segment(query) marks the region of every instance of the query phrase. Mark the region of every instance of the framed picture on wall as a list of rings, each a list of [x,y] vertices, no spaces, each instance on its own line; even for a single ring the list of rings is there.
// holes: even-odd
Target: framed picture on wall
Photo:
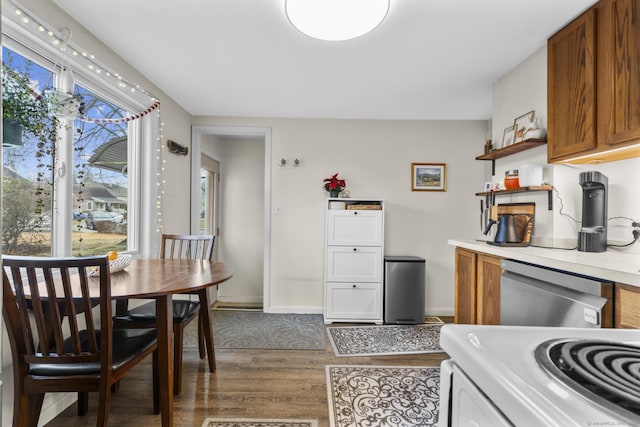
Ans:
[[[512,125],[512,126],[505,128],[503,136],[502,144],[501,148],[503,148],[513,144],[514,143],[515,131],[515,126]]]
[[[446,164],[442,163],[411,163],[412,191],[446,191]]]

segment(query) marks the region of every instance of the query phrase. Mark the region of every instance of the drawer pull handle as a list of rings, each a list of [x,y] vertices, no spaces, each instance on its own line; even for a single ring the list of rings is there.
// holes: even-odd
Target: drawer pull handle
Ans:
[[[353,288],[356,288],[356,284],[353,284]]]
[[[356,250],[357,252],[357,248],[353,248],[354,253]]]
[[[355,210],[354,215],[357,215],[359,213],[356,211]]]

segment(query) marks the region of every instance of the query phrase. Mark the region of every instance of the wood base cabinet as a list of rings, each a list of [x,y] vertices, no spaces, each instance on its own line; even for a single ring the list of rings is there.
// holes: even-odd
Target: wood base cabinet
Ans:
[[[633,286],[621,284],[615,284],[615,328],[621,328],[640,329],[640,288]]]
[[[328,199],[326,206],[325,270],[324,281],[324,323],[341,322],[358,322],[382,324],[383,320],[384,216],[383,200],[357,199]],[[337,204],[339,209],[330,209]]]
[[[496,325],[500,323],[500,278],[502,271],[500,264],[501,258],[456,247],[455,256],[455,309],[454,322],[464,324],[475,324]]]

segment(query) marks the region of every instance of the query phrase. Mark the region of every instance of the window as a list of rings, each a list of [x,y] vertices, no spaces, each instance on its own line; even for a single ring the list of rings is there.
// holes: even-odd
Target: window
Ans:
[[[103,253],[108,250],[124,251],[128,250],[127,243],[128,193],[129,181],[127,175],[128,127],[126,122],[105,123],[101,124],[74,119],[73,146],[73,226],[72,251],[73,255],[88,255]],[[111,119],[118,119],[126,117],[126,111],[82,86],[77,85],[76,93],[81,94],[87,117],[103,117]]]
[[[3,222],[2,227],[3,253],[25,255],[85,256],[105,253],[110,250],[135,251],[139,227],[129,221],[139,203],[134,203],[139,192],[141,173],[129,173],[131,158],[138,159],[141,143],[140,126],[124,120],[132,109],[124,107],[129,102],[120,100],[116,88],[110,91],[83,75],[73,87],[73,94],[83,102],[84,118],[46,117],[55,133],[55,138],[39,138],[37,133],[24,131],[22,143],[3,137]],[[27,49],[13,50],[3,45],[3,87],[27,82],[33,99],[64,82],[57,67]],[[3,106],[9,102],[3,89]],[[108,120],[93,120],[87,118],[99,118]],[[25,81],[15,81],[23,76]],[[3,114],[3,124],[8,119]]]
[[[8,49],[3,49],[2,82],[3,88],[3,195],[2,228],[3,252],[8,254],[33,255],[50,255],[52,238],[51,227],[52,199],[50,190],[53,183],[53,169],[54,155],[52,142],[46,140],[46,134],[42,140],[31,134],[38,131],[18,128],[16,137],[10,138],[7,133],[14,120],[18,121],[22,110],[32,114],[40,107],[34,94],[42,93],[47,82],[51,83],[54,79],[54,74],[49,70]]]

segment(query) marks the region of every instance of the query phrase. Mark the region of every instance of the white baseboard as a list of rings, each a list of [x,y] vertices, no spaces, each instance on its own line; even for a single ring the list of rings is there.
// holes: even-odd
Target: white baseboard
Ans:
[[[286,313],[309,314],[323,314],[323,306],[272,306],[270,307],[265,307],[265,312],[272,313]],[[425,316],[454,316],[454,310],[447,307],[430,307],[425,311]],[[244,298],[243,301],[238,302],[248,302]]]
[[[55,418],[67,408],[72,405],[77,401],[77,393],[46,393],[42,409],[38,424],[39,427],[43,426]]]
[[[257,304],[263,302],[263,296],[259,296],[227,297],[218,295],[217,301],[228,303],[246,303]],[[212,301],[212,303],[214,302],[216,301]]]
[[[270,313],[309,314],[323,314],[323,307],[311,306],[270,306],[272,307],[265,308],[265,312]]]
[[[448,307],[428,307],[425,314],[427,316],[454,316],[454,311],[452,308]]]

